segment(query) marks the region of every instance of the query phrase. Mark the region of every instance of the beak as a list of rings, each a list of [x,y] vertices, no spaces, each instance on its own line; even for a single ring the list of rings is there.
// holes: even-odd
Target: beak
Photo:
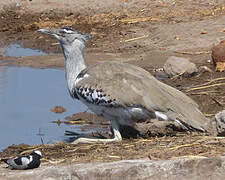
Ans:
[[[56,33],[55,30],[56,29],[40,29],[36,32],[44,33],[45,34],[54,35]]]

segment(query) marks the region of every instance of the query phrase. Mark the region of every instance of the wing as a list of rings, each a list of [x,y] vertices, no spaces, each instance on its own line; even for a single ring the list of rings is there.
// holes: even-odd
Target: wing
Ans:
[[[17,157],[9,159],[6,161],[7,164],[13,168],[16,168],[20,166],[21,164],[22,166],[21,158]]]
[[[33,159],[34,158],[30,155],[28,156],[26,156],[21,158],[22,164],[22,165],[27,166]]]
[[[183,93],[161,82],[156,79],[149,73],[143,69],[129,64],[124,63],[112,62],[103,62],[96,65],[88,67],[81,73],[89,75],[87,76],[77,83],[76,87],[85,87],[91,89],[97,89],[102,91],[108,99],[115,100],[117,106],[126,107],[142,107],[151,112],[157,111],[162,112],[167,115],[170,119],[179,118],[179,121],[184,122],[184,123],[197,129],[205,129],[204,124],[207,123],[207,120],[198,109],[198,105],[190,98]]]
[[[17,157],[10,159],[7,160],[7,164],[11,166],[12,168],[17,169],[26,169],[28,164],[29,164],[30,160],[30,157],[29,156],[26,156],[22,157]]]

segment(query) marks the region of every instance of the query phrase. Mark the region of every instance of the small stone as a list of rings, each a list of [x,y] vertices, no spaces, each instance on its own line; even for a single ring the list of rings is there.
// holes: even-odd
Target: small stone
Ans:
[[[211,57],[212,55],[213,64],[216,65],[216,71],[223,72],[221,71],[225,71],[225,40],[222,40],[220,43],[212,47],[212,53]]]
[[[201,34],[207,34],[207,31],[204,29],[202,29],[200,33]]]
[[[199,72],[204,73],[204,72],[208,72],[212,73],[213,72],[209,67],[205,66],[200,66],[199,68]]]
[[[213,119],[213,123],[216,128],[217,132],[217,135],[220,136],[225,136],[225,110],[222,111],[216,114],[214,118]]]
[[[60,106],[56,106],[50,109],[50,111],[57,113],[61,113],[66,112],[66,109],[64,107]]]
[[[163,71],[158,71],[160,72],[156,72],[154,75],[156,79],[160,80],[164,79],[168,79],[169,78],[168,74],[167,74]]]
[[[180,37],[179,36],[175,36],[175,40],[180,40]]]
[[[176,76],[179,75],[186,76],[190,76],[198,72],[198,70],[195,64],[189,61],[189,59],[181,57],[178,57],[173,56],[169,57],[164,65],[163,70],[164,68],[165,73],[170,77]]]
[[[225,29],[223,29],[219,32],[224,33],[225,31]]]

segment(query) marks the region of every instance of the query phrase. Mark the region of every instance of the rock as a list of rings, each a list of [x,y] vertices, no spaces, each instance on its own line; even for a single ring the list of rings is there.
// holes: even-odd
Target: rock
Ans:
[[[212,120],[212,125],[216,130],[217,136],[225,136],[225,110],[222,111],[216,114],[214,118]]]
[[[66,112],[66,109],[64,107],[60,106],[56,106],[50,109],[50,111],[57,113],[61,113]]]
[[[15,180],[19,179],[30,180],[28,179],[37,180],[41,179],[44,180],[60,180],[64,179],[73,180],[82,180],[109,179],[125,179],[146,179],[150,180],[161,179],[180,179],[184,180],[189,179],[212,179],[216,180],[225,178],[225,157],[221,156],[214,157],[210,158],[199,156],[191,156],[189,157],[180,157],[168,160],[152,160],[148,159],[130,160],[126,160],[110,162],[102,163],[84,163],[78,164],[74,163],[65,165],[57,164],[59,165],[46,165],[34,170],[20,171],[14,171],[1,167],[0,170],[0,179],[8,180],[11,179]]]
[[[187,129],[186,129],[178,123],[174,121],[161,121],[157,119],[151,119],[151,121],[147,122],[140,123],[136,123],[136,128],[139,132],[139,136],[143,138],[153,137],[162,136],[174,136],[178,134],[179,133],[187,133]]]
[[[225,40],[222,40],[219,44],[212,47],[212,59],[215,66],[216,64],[216,71],[221,71],[219,72],[225,71]]]
[[[166,74],[168,74],[169,77],[172,77],[178,75],[187,76],[185,77],[190,76],[198,72],[198,70],[195,64],[189,61],[189,59],[181,57],[170,56],[165,63],[163,68]]]

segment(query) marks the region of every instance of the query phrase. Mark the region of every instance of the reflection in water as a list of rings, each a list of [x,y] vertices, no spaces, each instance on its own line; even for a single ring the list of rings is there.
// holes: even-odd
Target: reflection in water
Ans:
[[[6,48],[5,53],[4,51],[4,56],[18,57],[25,56],[32,56],[45,55],[47,54],[39,50],[36,50],[28,48],[24,48],[22,47],[18,44],[12,44],[7,47]]]
[[[1,79],[3,79],[4,67],[0,67],[0,90],[2,85],[3,81],[2,83],[3,80]],[[0,92],[0,97],[1,95],[1,90]]]
[[[1,67],[0,65],[0,102],[2,98],[1,99],[2,95],[2,91],[3,83],[4,83],[3,79],[5,75],[6,69],[6,67]],[[0,111],[1,113],[1,109]],[[1,117],[1,116],[0,115],[0,117]],[[0,118],[0,120],[1,120],[1,119]]]
[[[58,119],[62,119],[68,115],[86,110],[86,107],[78,101],[71,98],[66,87],[64,71],[51,69],[45,70],[26,68],[11,67],[7,68],[5,67],[0,70],[0,146],[0,150],[12,144],[26,143],[27,144],[41,144],[41,140],[42,138],[45,144],[53,140],[61,140],[65,130],[74,130],[69,125],[61,124],[59,127],[50,122]],[[66,113],[56,114],[50,111],[49,109],[57,105],[62,106],[66,108]],[[81,132],[80,128],[75,131]]]

